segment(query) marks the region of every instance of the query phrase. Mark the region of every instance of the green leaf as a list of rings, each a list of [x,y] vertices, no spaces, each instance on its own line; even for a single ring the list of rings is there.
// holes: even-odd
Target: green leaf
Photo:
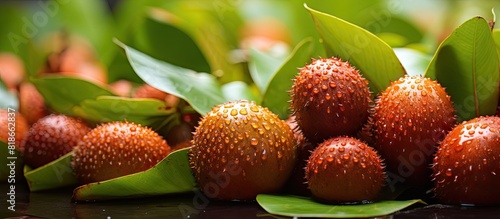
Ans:
[[[154,87],[165,92],[175,95],[185,100],[198,112],[203,115],[211,110],[211,108],[226,101],[222,92],[220,84],[214,76],[206,73],[198,73],[191,70],[172,65],[168,63],[154,59],[120,42],[117,42],[125,51],[129,60],[134,70],[145,82]]]
[[[374,217],[388,215],[417,203],[426,204],[420,200],[394,201],[382,201],[369,204],[351,205],[331,205],[319,203],[312,200],[311,198],[296,196],[271,195],[267,194],[259,194],[257,197],[257,201],[261,207],[265,209],[269,213],[283,216],[296,217],[310,217],[333,218],[357,218]]]
[[[244,82],[240,81],[233,81],[235,82],[230,82],[223,85],[221,89],[223,93],[226,100],[229,101],[243,100],[243,99],[251,101],[259,102],[259,96],[257,91],[252,89],[249,85]]]
[[[25,172],[25,177],[28,183],[29,187],[32,192],[52,189],[64,187],[74,185],[78,182],[74,174],[71,166],[71,162],[72,152],[70,152],[56,160],[49,163],[41,167]]]
[[[279,68],[282,64],[286,57],[276,57],[256,49],[250,49],[249,60],[248,66],[250,74],[254,82],[259,89],[261,93],[264,93],[268,86],[271,81],[273,75]]]
[[[178,119],[175,108],[167,106],[164,101],[147,98],[130,98],[111,96],[100,96],[94,99],[87,99],[82,101],[79,106],[73,107],[73,112],[76,116],[95,123],[100,123],[114,121],[121,121],[126,120],[130,122],[138,123],[152,128],[156,130],[162,127],[174,119]]]
[[[17,176],[18,174],[22,174],[23,158],[22,160],[21,154],[17,149],[17,148],[12,149],[13,146],[8,146],[10,145],[6,142],[0,140],[0,151],[2,155],[0,158],[0,165],[2,165],[2,168],[0,168],[0,183],[4,183],[11,179],[9,177],[11,174],[11,167],[10,163],[14,162],[14,176]],[[14,179],[19,179],[19,177],[15,177]]]
[[[399,59],[406,70],[408,75],[412,76],[414,75],[418,75],[423,76],[425,73],[426,69],[430,62],[432,58],[432,57],[426,54],[416,50],[407,48],[394,48],[394,50]]]
[[[182,30],[166,21],[167,17],[173,20],[177,17],[159,8],[155,8],[150,10],[150,15],[145,18],[143,23],[139,29],[137,36],[137,48],[154,58],[164,61],[177,66],[190,69],[199,72],[211,72],[210,67],[207,61],[198,46],[189,35]]]
[[[496,45],[497,51],[500,51],[500,29],[494,29],[492,33],[493,37],[494,40]]]
[[[464,121],[482,115],[491,115],[495,114],[498,100],[499,86],[499,58],[489,25],[485,19],[481,17],[474,17],[464,23],[442,42],[429,65],[425,76],[438,81],[446,90],[454,104],[459,120]]]
[[[352,65],[359,69],[361,73],[370,83],[371,91],[376,94],[382,91],[391,84],[389,83],[399,78],[405,74],[405,71],[392,48],[373,34],[362,28],[331,15],[326,14],[312,9],[305,5],[306,9],[310,12],[315,22],[318,31],[325,45],[325,48],[328,56],[337,56],[344,60],[348,60]]]
[[[188,148],[173,152],[153,167],[145,171],[105,181],[87,184],[79,187],[74,190],[72,200],[77,201],[104,200],[137,197],[142,197],[189,192],[193,190],[195,185],[195,180],[191,171],[188,159]]]
[[[307,38],[299,43],[294,49],[290,55],[286,60],[271,77],[271,80],[265,90],[263,96],[261,104],[277,114],[278,114],[281,119],[287,119],[289,112],[289,104],[290,96],[288,91],[290,90],[293,84],[294,76],[298,74],[298,68],[302,67],[310,60],[313,49],[313,42],[311,38]]]
[[[0,79],[0,108],[9,108],[18,109],[18,101],[17,97],[10,92],[9,92],[1,78]]]
[[[222,83],[227,83],[233,81],[246,81],[246,75],[244,71],[244,66],[240,63],[235,63],[231,60],[229,55],[231,51],[238,46],[234,39],[237,32],[235,31],[226,30],[227,26],[223,26],[229,23],[236,25],[239,19],[235,14],[228,14],[216,10],[221,2],[205,1],[168,1],[163,8],[180,18],[175,20],[170,20],[170,24],[182,30],[190,36],[197,44],[210,66],[211,74],[217,76]],[[233,8],[231,3],[223,3],[229,11]],[[219,16],[228,16],[221,23]]]
[[[94,99],[102,95],[114,96],[114,94],[108,90],[93,83],[80,79],[70,77],[56,76],[48,76],[41,78],[32,78],[33,83],[44,98],[47,105],[56,112],[71,116],[75,116],[72,110],[84,100],[89,99]]]

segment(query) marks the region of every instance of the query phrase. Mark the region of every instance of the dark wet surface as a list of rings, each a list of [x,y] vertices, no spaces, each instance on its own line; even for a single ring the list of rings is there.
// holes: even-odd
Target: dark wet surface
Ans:
[[[257,218],[261,219],[274,218],[287,218],[268,214],[255,202],[248,203],[211,201],[201,198],[194,193],[185,194],[111,201],[92,203],[71,203],[72,188],[68,188],[42,192],[30,193],[26,185],[16,185],[16,212],[7,211],[6,201],[2,201],[0,212],[0,218],[18,217],[27,218],[122,218],[215,218],[219,219],[230,218]],[[430,203],[430,205],[416,205],[394,214],[379,218],[412,219],[434,219],[489,218],[500,218],[500,207],[470,207],[450,206]],[[7,191],[8,184],[0,184],[1,191]]]

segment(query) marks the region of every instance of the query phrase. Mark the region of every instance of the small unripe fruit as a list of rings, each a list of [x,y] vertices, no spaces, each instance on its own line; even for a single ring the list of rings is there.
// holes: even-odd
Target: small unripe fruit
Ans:
[[[304,135],[311,142],[316,143],[320,143],[326,139],[336,136],[344,135],[355,136],[358,131],[362,128],[368,117],[369,105],[371,101],[370,93],[367,82],[354,67],[338,58],[327,58],[313,59],[311,63],[300,69],[299,75],[295,77],[294,85],[292,86],[291,95],[292,98],[291,105],[298,124]]]
[[[319,145],[312,153],[308,161],[306,169],[306,178],[313,197],[321,201],[336,203],[349,203],[367,201],[371,201],[375,199],[384,184],[384,169],[380,158],[375,150],[364,143],[352,137],[335,137],[327,140]]]
[[[500,205],[500,191],[497,186],[500,185],[500,118],[495,116],[489,116],[476,118],[462,123],[455,127],[446,137],[440,145],[434,159],[433,169],[434,173],[435,190],[437,198],[444,204],[462,204],[485,205]]]
[[[167,156],[171,151],[170,147],[161,136],[149,128],[130,122],[112,122],[97,126],[85,135],[75,149],[73,156],[73,167],[80,183],[84,184],[106,180],[138,172],[146,170],[152,167]]]
[[[290,175],[296,161],[296,147],[292,131],[287,124],[266,108],[259,106],[253,102],[243,101],[230,102],[216,106],[202,118],[193,137],[193,147],[189,150],[191,167],[199,187],[204,194],[210,198],[225,200],[254,200],[257,194],[276,192],[282,187]]]

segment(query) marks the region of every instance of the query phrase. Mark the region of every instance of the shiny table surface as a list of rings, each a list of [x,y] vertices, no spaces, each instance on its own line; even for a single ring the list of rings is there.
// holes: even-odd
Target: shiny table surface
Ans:
[[[0,209],[0,218],[82,218],[215,218],[219,219],[230,218],[257,218],[261,219],[274,218],[287,218],[269,214],[256,203],[225,202],[197,199],[194,193],[164,196],[111,201],[92,203],[71,203],[71,197],[72,189],[70,188],[41,192],[30,193],[26,185],[16,185],[16,212],[7,211],[6,201],[2,201],[2,209]],[[428,205],[416,205],[391,215],[379,218],[411,218],[420,219],[427,218],[432,219],[459,218],[500,218],[500,207],[466,207],[432,204]],[[0,184],[0,191],[7,191],[8,184]]]

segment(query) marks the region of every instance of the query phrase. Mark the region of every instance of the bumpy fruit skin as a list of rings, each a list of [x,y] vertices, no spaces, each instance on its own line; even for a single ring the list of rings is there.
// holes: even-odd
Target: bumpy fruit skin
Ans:
[[[370,93],[367,82],[354,67],[338,58],[327,58],[313,59],[311,63],[300,69],[299,75],[295,77],[291,92],[291,107],[298,123],[305,137],[311,142],[316,143],[320,143],[331,137],[343,135],[354,136],[362,127],[369,115],[368,111],[371,100]]]
[[[266,108],[257,105],[253,102],[243,100],[234,102],[230,102],[216,106],[202,118],[193,137],[193,146],[190,150],[190,164],[200,189],[209,198],[224,200],[254,200],[257,194],[276,192],[282,187],[290,175],[296,161],[296,144],[294,140],[293,133],[287,124]]]
[[[52,114],[42,118],[32,125],[22,145],[23,150],[22,150],[25,162],[29,167],[36,168],[42,166],[72,151],[81,139],[90,129],[83,121],[75,118],[60,114]]]
[[[404,76],[390,85],[381,95],[376,103],[373,119],[374,146],[385,161],[387,173],[392,184],[401,183],[406,185],[419,186],[430,184],[432,171],[430,167],[437,145],[454,126],[456,122],[453,105],[448,95],[438,82],[419,76]]]
[[[3,129],[0,133],[0,140],[9,143],[9,137],[14,137],[15,141],[15,145],[17,149],[21,151],[21,144],[27,134],[30,127],[27,121],[22,114],[14,111],[10,112],[6,109],[0,109],[0,125]],[[9,130],[14,130],[15,136],[8,136],[12,132]],[[9,113],[13,113],[10,116]]]
[[[294,137],[297,144],[297,161],[290,177],[285,185],[283,189],[286,193],[290,194],[306,196],[310,196],[310,191],[307,185],[305,177],[305,172],[304,170],[307,165],[307,162],[313,150],[316,148],[317,144],[313,144],[307,141],[298,127],[297,123],[294,116],[290,116],[286,121],[294,133]]]
[[[462,123],[455,127],[446,137],[440,145],[434,159],[433,169],[436,195],[440,202],[447,204],[500,205],[500,191],[497,186],[500,185],[500,117],[489,116],[476,118]]]
[[[359,140],[351,137],[337,137],[329,139],[322,143],[312,152],[305,170],[306,174],[306,178],[313,197],[321,201],[336,203],[349,203],[374,200],[384,184],[384,169],[381,159],[375,150]]]
[[[99,126],[93,129],[84,136],[76,148],[73,157],[72,165],[78,178],[80,183],[84,184],[106,180],[138,172],[146,170],[152,167],[167,156],[171,151],[171,149],[164,139],[151,129],[131,122],[111,122]]]

